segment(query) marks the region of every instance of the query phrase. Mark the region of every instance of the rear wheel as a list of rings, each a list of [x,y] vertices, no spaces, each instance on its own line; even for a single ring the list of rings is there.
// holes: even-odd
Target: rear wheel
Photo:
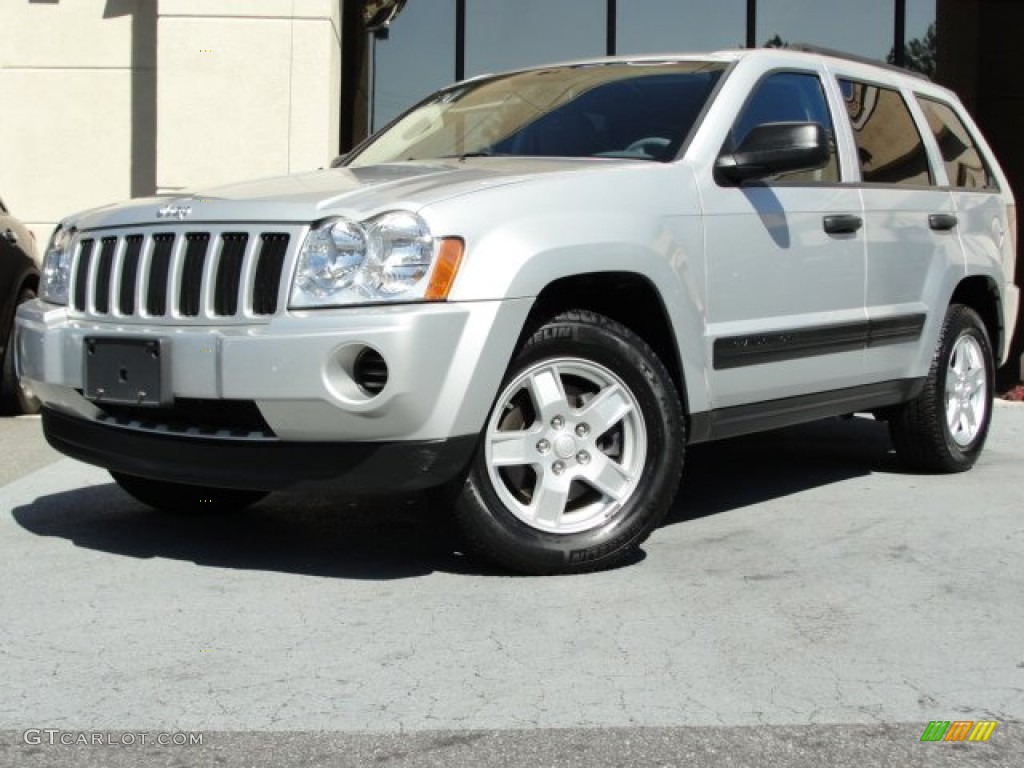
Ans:
[[[30,388],[19,380],[15,365],[15,348],[16,344],[14,323],[12,317],[12,323],[7,335],[7,343],[2,362],[2,376],[0,376],[0,411],[6,414],[33,414],[38,412],[40,408],[40,403]],[[35,298],[37,293],[31,288],[23,288],[18,297],[19,305]]]
[[[111,476],[122,489],[137,500],[148,506],[163,512],[186,515],[228,513],[243,509],[259,501],[269,493],[262,491],[253,491],[205,487],[161,481],[110,471]]]
[[[516,571],[538,574],[581,572],[614,566],[628,558],[662,520],[674,497],[682,469],[684,430],[680,400],[668,371],[647,344],[624,326],[592,312],[572,311],[555,317],[527,340],[517,354],[496,399],[482,439],[456,507],[456,515],[469,546],[479,554]]]
[[[890,432],[898,457],[910,467],[919,471],[948,473],[964,471],[974,465],[985,443],[991,418],[994,374],[993,354],[985,327],[975,310],[962,305],[953,305],[948,309],[934,358],[924,388],[918,397],[891,412],[889,418]]]

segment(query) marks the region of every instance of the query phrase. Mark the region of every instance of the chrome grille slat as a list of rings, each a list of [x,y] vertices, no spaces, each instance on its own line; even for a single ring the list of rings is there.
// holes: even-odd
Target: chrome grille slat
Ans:
[[[114,264],[114,258],[118,243],[117,237],[103,237],[101,241],[101,247],[96,270],[94,301],[94,311],[98,314],[108,314],[110,310],[110,295],[111,277]]]
[[[260,315],[273,315],[276,311],[280,281],[288,239],[287,235],[280,233],[263,233],[261,237],[261,246],[254,280],[252,304],[254,313]]]
[[[301,224],[262,229],[229,223],[171,227],[138,227],[80,232],[73,262],[70,310],[73,317],[177,325],[265,322],[285,308],[285,274],[290,268],[307,227]]]
[[[182,316],[194,317],[199,314],[201,307],[203,276],[210,238],[208,233],[189,233],[185,235],[186,245],[183,258],[178,296],[178,310]]]
[[[120,272],[117,277],[119,281],[118,286],[118,300],[117,313],[123,315],[130,316],[135,313],[138,285],[139,267],[144,239],[142,235],[129,235],[124,239],[125,243]]]
[[[248,238],[246,233],[229,232],[221,235],[221,247],[217,267],[214,292],[214,314],[222,316],[232,316],[238,312],[242,270]]]
[[[83,238],[79,245],[78,255],[75,262],[74,270],[73,307],[80,312],[86,311],[87,305],[91,258],[94,242],[93,238]]]
[[[161,233],[153,237],[153,246],[149,265],[145,306],[147,315],[159,317],[165,315],[167,310],[167,297],[171,276],[172,258],[175,241],[175,234]]]

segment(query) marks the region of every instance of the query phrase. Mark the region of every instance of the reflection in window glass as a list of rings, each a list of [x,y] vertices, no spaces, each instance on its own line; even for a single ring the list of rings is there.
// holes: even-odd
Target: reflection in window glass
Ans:
[[[884,61],[892,49],[894,28],[894,0],[769,0],[759,0],[757,7],[757,39],[759,44],[774,43],[807,43],[831,48]]]
[[[533,65],[583,58],[604,56],[606,43],[606,0],[467,0],[466,21],[466,77]]]
[[[927,185],[933,182],[922,139],[902,97],[896,90],[840,79],[848,116],[853,129],[862,177],[864,182],[910,185]]]
[[[377,137],[350,161],[350,168],[392,162],[462,156],[543,156],[619,158],[640,161],[670,161],[691,131],[725,64],[695,61],[642,66],[619,63],[600,64],[587,67],[553,67],[478,80],[449,89],[409,113]]]
[[[399,114],[436,90],[452,82],[455,68],[455,0],[415,0],[407,5],[391,26],[388,39],[378,40],[370,44],[376,46],[373,103],[373,130],[379,129]]]
[[[904,65],[909,68],[923,73],[934,78],[937,56],[937,39],[935,34],[936,0],[907,0]]]
[[[964,124],[949,106],[923,97],[918,97],[918,101],[924,112],[931,130],[939,147],[945,166],[949,184],[961,188],[996,188],[995,181],[977,149],[974,141]]]
[[[616,52],[620,54],[701,51],[740,47],[744,45],[746,18],[746,0],[720,0],[710,3],[705,0],[620,0],[617,7]]]
[[[822,85],[817,75],[787,72],[772,75],[766,78],[759,84],[733,126],[730,138],[733,148],[737,147],[753,128],[761,124],[788,122],[814,122],[823,126],[830,138],[834,136],[833,126]],[[809,171],[798,171],[779,175],[776,180],[797,181],[838,181],[838,164],[834,140],[832,140],[830,161],[826,167]]]

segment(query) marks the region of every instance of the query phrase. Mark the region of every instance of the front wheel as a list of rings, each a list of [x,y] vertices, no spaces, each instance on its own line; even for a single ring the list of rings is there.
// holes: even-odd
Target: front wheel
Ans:
[[[477,553],[515,571],[537,574],[570,573],[611,567],[627,559],[662,520],[673,499],[681,475],[684,446],[684,421],[678,394],[666,368],[641,337],[613,320],[585,310],[561,313],[533,334],[518,351],[497,397],[456,508],[456,517],[470,546]]]
[[[268,492],[204,487],[157,480],[115,472],[109,472],[117,485],[134,498],[146,505],[163,512],[186,515],[228,513],[237,511],[256,503],[266,496]]]
[[[993,395],[994,367],[993,355],[985,327],[975,310],[962,305],[951,305],[947,311],[937,348],[923,389],[918,397],[894,410],[889,419],[890,432],[898,457],[911,468],[919,471],[947,473],[964,471],[972,467],[982,450],[990,425]]]

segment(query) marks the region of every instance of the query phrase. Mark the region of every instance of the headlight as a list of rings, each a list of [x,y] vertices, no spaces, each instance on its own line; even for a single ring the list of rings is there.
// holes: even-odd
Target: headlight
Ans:
[[[45,253],[43,263],[40,296],[43,300],[55,304],[66,305],[68,300],[71,272],[71,260],[72,256],[71,247],[74,229],[58,226],[51,238]]]
[[[366,302],[403,301],[444,298],[458,265],[457,260],[446,269],[437,271],[448,281],[441,296],[428,278],[437,251],[446,259],[448,240],[436,241],[423,219],[412,212],[394,211],[364,222],[356,222],[341,218],[327,219],[309,233],[300,251],[291,293],[290,306],[296,308],[335,306]],[[461,259],[461,240],[457,255]]]
[[[307,297],[314,303],[330,301],[339,294],[351,290],[356,278],[366,259],[367,238],[365,230],[357,223],[344,220],[333,220],[309,233],[300,254],[299,263],[293,290],[293,304],[298,295]]]

